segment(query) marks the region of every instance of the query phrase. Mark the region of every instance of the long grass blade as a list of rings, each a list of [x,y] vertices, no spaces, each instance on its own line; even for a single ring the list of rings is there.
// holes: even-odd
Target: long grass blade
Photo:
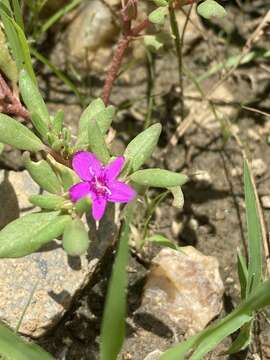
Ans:
[[[246,292],[246,297],[261,283],[262,279],[262,232],[261,227],[256,200],[256,189],[254,184],[252,180],[252,175],[249,168],[248,162],[244,159],[244,186],[245,196],[246,212],[247,228],[248,248],[249,252],[248,271],[247,285]]]
[[[34,344],[30,344],[23,341],[21,337],[17,335],[11,330],[3,324],[0,323],[0,357],[2,356],[5,358],[15,360],[28,360],[32,359],[45,360],[53,360],[54,358],[48,353],[38,346]]]
[[[270,279],[254,289],[251,295],[230,314],[216,324],[209,327],[197,335],[180,344],[179,344],[165,352],[158,360],[183,360],[189,351],[195,350],[189,360],[200,360],[219,343],[225,338],[240,328],[245,324],[250,322],[253,318],[252,314],[257,311],[265,307],[270,305]]]
[[[106,300],[106,304],[103,317],[101,333],[100,354],[101,360],[115,360],[121,349],[124,340],[125,332],[126,299],[127,295],[126,293],[128,281],[126,268],[128,264],[129,253],[128,248],[129,225],[131,220],[132,212],[132,203],[128,209],[126,219],[121,233],[119,246],[113,269]]]

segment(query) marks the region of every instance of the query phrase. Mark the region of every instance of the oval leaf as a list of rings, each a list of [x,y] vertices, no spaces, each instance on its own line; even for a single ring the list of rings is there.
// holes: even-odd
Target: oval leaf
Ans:
[[[137,170],[150,158],[157,144],[162,128],[159,123],[153,125],[135,137],[128,145],[125,151],[124,156],[127,160],[130,160],[130,166],[133,171]]]
[[[101,162],[106,163],[110,160],[110,155],[105,142],[104,137],[101,132],[99,127],[97,124],[96,120],[92,119],[89,123],[88,128],[88,135],[89,145],[91,150],[97,157]]]
[[[88,106],[83,112],[80,118],[79,123],[78,140],[77,138],[76,147],[77,149],[81,149],[86,146],[88,145],[88,124],[90,120],[94,118],[98,113],[106,109],[103,101],[101,100],[103,99],[98,98],[91,102]]]
[[[24,157],[24,163],[26,168],[33,179],[41,188],[51,193],[61,193],[62,191],[61,183],[59,182],[58,178],[49,164],[44,160],[42,160],[38,162],[34,162],[30,160],[29,154],[25,153],[23,157]]]
[[[47,194],[49,195],[33,195],[29,197],[29,201],[34,205],[47,210],[59,210],[63,205],[65,201],[66,200],[62,197],[57,195],[51,194]]]
[[[86,230],[84,225],[82,221],[79,219],[74,219],[66,226],[63,237],[63,247],[67,254],[73,256],[78,256],[82,255],[86,253],[89,247],[90,241],[87,230]]]
[[[212,17],[216,17],[220,18],[225,17],[227,13],[223,6],[222,6],[214,0],[207,0],[198,5],[197,10],[198,14],[207,19],[209,19]]]
[[[168,13],[168,7],[166,6],[161,6],[163,7],[159,7],[152,12],[150,14],[148,18],[150,22],[154,23],[152,24],[157,24],[161,25],[164,24],[165,20],[165,17]]]
[[[38,125],[36,128],[40,133],[45,138],[48,131],[49,119],[49,113],[44,101],[37,87],[32,80],[27,71],[21,70],[19,78],[19,86],[22,97],[27,107],[31,114],[37,114],[36,120],[34,123],[35,126]]]
[[[47,158],[47,159],[55,170],[61,179],[63,188],[64,188],[64,191],[67,191],[70,187],[76,183],[80,182],[80,179],[73,170],[69,168],[64,165],[57,162],[52,156],[48,155]]]
[[[61,215],[57,212],[45,212],[43,213],[35,213],[29,214],[10,223],[4,229],[0,231],[0,258],[14,258],[28,255],[36,251],[42,246],[63,234],[65,226],[72,218],[68,215]]]
[[[26,127],[19,123],[19,122],[8,116],[0,113],[0,142],[10,145],[22,150],[27,150],[35,152],[39,151],[44,149],[44,145],[38,137]]]
[[[180,186],[187,182],[188,179],[186,175],[169,171],[168,170],[156,169],[147,169],[145,170],[140,170],[134,173],[130,176],[130,179],[135,182],[142,185],[149,186],[165,188],[170,187]]]

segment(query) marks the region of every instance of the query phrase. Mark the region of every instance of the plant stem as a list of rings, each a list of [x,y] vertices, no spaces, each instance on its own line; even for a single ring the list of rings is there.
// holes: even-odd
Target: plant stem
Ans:
[[[177,56],[179,71],[179,76],[180,96],[180,102],[181,108],[180,113],[181,119],[183,122],[184,116],[184,98],[183,73],[183,69],[182,48],[182,41],[179,30],[174,8],[172,4],[169,7],[169,13],[171,30],[174,38],[175,47]]]
[[[129,45],[132,40],[140,35],[140,33],[150,25],[150,24],[147,18],[138,25],[132,29],[127,30],[127,26],[123,26],[123,34],[118,43],[110,66],[106,76],[105,83],[103,89],[102,99],[103,99],[105,105],[108,105],[112,89],[122,63],[125,53]]]

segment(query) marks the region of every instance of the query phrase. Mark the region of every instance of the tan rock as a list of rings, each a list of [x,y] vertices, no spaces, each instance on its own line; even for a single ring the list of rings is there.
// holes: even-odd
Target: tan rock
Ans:
[[[64,36],[66,47],[65,46],[67,62],[79,71],[89,71],[89,69],[96,71],[103,71],[108,65],[111,58],[113,49],[119,30],[112,13],[109,8],[109,7],[99,0],[93,0],[81,8],[73,22],[69,26]]]
[[[191,246],[182,248],[182,252],[166,248],[161,250],[159,254],[153,259],[153,263],[145,288],[142,304],[142,309],[156,316],[162,315],[163,320],[167,318],[172,322],[176,328],[180,326],[182,331],[188,336],[193,334],[201,330],[214,318],[219,314],[222,308],[222,299],[224,288],[219,271],[219,265],[217,259],[213,257],[204,255]]]
[[[267,166],[265,162],[260,158],[256,158],[258,159],[253,159],[251,163],[251,166],[253,173],[254,176],[259,177],[263,176],[266,172],[267,170]]]

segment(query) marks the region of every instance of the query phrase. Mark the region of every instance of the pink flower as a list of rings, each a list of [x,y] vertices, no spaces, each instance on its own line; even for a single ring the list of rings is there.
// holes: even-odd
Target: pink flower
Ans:
[[[85,151],[80,151],[75,154],[72,161],[72,167],[81,179],[83,181],[76,184],[69,189],[69,194],[72,201],[76,202],[87,195],[91,197],[92,201],[92,215],[95,220],[100,220],[104,214],[107,202],[115,202],[124,203],[132,201],[136,195],[136,193],[131,187],[124,183],[119,181],[116,179],[120,173],[123,167],[125,161],[124,157],[118,157],[107,165],[103,166],[101,162],[92,153]]]

